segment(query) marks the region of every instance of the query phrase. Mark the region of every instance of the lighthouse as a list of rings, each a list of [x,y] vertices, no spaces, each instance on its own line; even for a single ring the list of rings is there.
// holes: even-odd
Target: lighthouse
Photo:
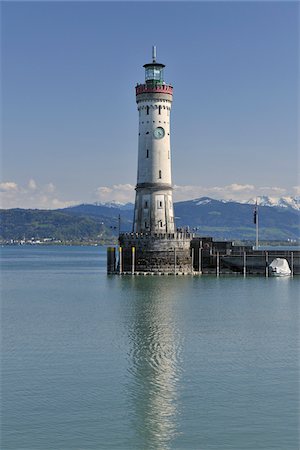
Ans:
[[[173,95],[173,87],[164,81],[164,64],[156,62],[156,46],[152,50],[152,62],[145,64],[145,82],[136,86],[136,100],[139,118],[138,143],[138,164],[134,218],[133,231],[139,233],[174,233],[174,215],[172,193],[171,168],[170,129],[170,117]]]
[[[194,253],[191,247],[192,234],[186,229],[177,230],[175,226],[172,193],[171,164],[170,128],[170,116],[173,97],[173,87],[164,81],[164,64],[157,62],[156,55],[156,47],[152,48],[152,62],[145,64],[145,79],[143,83],[137,84],[135,90],[139,124],[138,131],[138,161],[135,205],[132,232],[120,232],[118,240],[118,248],[108,246],[107,253],[107,274],[132,275],[150,275],[189,274],[193,272],[193,257]]]

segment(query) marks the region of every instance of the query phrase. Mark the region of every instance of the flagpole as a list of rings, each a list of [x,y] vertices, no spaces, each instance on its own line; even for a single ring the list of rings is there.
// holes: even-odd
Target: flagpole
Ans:
[[[257,209],[257,213],[256,228],[256,247],[258,250],[259,244],[259,222],[258,207]]]
[[[259,241],[259,220],[258,207],[257,200],[256,198],[255,212],[255,216],[256,232],[256,248],[258,251]]]

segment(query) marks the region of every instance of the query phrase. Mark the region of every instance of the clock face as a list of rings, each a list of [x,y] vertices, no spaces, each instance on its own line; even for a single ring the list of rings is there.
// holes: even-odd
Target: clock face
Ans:
[[[160,127],[157,127],[154,131],[153,133],[155,138],[158,139],[160,139],[164,137],[165,133],[165,132],[164,128]]]

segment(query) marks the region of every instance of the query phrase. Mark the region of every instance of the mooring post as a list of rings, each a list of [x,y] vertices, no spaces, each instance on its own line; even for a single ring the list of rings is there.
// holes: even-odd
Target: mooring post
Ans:
[[[243,262],[244,260],[243,265],[243,272],[245,278],[247,272],[246,259],[246,251],[244,251],[244,255]]]
[[[294,254],[292,250],[291,255],[291,276],[295,275],[294,274]]]
[[[132,247],[132,274],[134,274],[135,270],[135,247]]]
[[[199,253],[199,274],[202,274],[202,241],[200,242]]]
[[[268,253],[266,250],[265,254],[266,260],[266,277],[270,276],[269,275],[268,259]]]
[[[216,266],[216,275],[219,276],[220,272],[220,266],[219,255],[219,251],[217,251]]]
[[[116,262],[115,247],[107,247],[107,272],[108,274],[112,274],[115,273],[116,269]]]
[[[121,275],[122,271],[122,248],[120,245],[119,250],[119,272]]]
[[[193,274],[194,270],[194,248],[192,248],[192,269],[191,271]]]
[[[176,275],[176,247],[174,247],[174,275]]]

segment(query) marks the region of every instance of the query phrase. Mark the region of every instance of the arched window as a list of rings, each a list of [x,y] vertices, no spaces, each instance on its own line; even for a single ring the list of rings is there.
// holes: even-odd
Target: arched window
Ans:
[[[159,106],[159,116],[161,113],[161,106]]]
[[[148,116],[149,114],[149,106],[146,107],[147,113]]]
[[[159,179],[163,178],[162,177],[162,173],[160,169],[159,171]]]
[[[146,154],[146,158],[149,158],[149,150],[147,148]]]

